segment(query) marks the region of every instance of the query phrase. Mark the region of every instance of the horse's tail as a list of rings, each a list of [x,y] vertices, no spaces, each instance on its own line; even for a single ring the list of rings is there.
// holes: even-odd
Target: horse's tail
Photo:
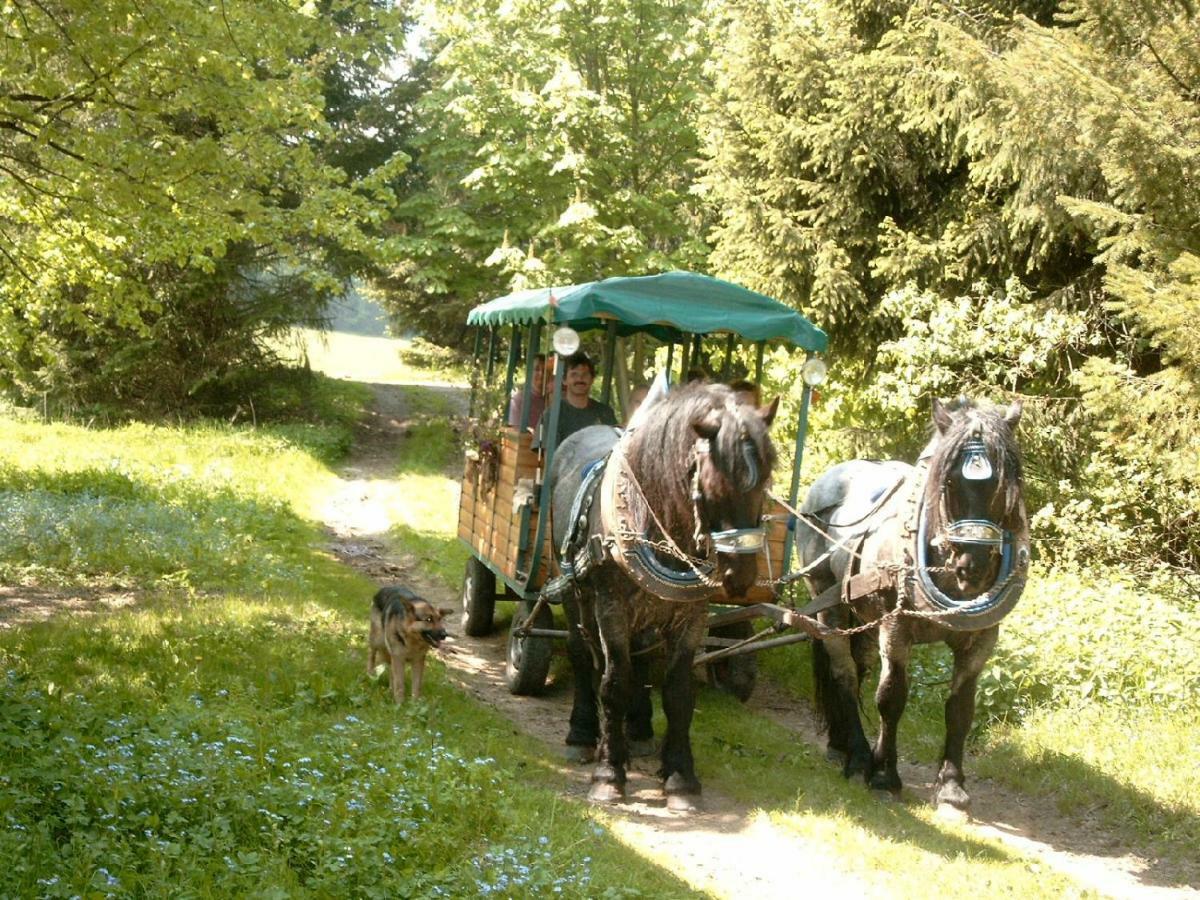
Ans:
[[[812,666],[815,702],[822,729],[830,733],[831,739],[834,729],[833,720],[837,716],[830,713],[838,707],[835,701],[837,690],[833,677],[831,659],[823,641],[818,640],[812,643]]]
[[[863,634],[851,636],[848,647],[837,652],[848,654],[835,669],[835,661],[824,641],[814,641],[812,648],[812,666],[815,700],[822,727],[827,732],[829,749],[844,753],[849,753],[851,738],[858,726],[858,715],[861,708],[860,684],[866,667],[868,647]]]

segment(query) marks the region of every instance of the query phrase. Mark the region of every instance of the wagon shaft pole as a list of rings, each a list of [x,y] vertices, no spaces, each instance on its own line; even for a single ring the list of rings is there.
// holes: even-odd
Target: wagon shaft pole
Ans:
[[[697,655],[693,661],[695,665],[699,665],[730,657],[759,652],[763,650],[810,640],[809,634],[797,633],[764,640],[759,642],[724,648]]]

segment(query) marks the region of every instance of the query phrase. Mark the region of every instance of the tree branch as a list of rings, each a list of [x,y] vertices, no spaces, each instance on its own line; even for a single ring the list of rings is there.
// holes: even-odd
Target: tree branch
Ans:
[[[1193,88],[1190,88],[1182,79],[1165,61],[1159,54],[1148,38],[1143,42],[1157,62],[1160,68],[1171,78],[1184,94],[1185,98],[1194,103],[1200,100],[1200,92]]]

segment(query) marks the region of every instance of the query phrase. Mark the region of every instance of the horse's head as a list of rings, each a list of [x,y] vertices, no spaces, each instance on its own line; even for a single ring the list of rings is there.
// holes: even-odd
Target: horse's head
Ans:
[[[743,597],[753,585],[757,571],[757,554],[762,551],[764,536],[761,518],[775,460],[775,453],[768,431],[777,411],[778,398],[763,408],[739,402],[735,394],[723,385],[708,385],[695,391],[696,400],[688,421],[696,438],[688,472],[696,521],[696,534],[717,553],[717,574],[729,598]]]
[[[1022,513],[1023,484],[1020,455],[1014,434],[1022,412],[1019,400],[1005,410],[995,407],[979,407],[965,397],[953,405],[946,405],[934,399],[932,416],[936,433],[924,498],[934,540],[945,566],[952,572],[958,592],[964,597],[974,597],[991,587],[999,569],[1004,530],[1016,531]]]

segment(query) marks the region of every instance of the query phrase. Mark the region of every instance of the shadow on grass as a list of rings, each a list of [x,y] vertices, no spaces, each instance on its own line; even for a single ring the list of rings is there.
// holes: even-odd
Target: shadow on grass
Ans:
[[[868,791],[861,779],[844,780],[839,767],[826,761],[821,748],[801,742],[780,726],[769,726],[727,697],[706,689],[700,695],[695,736],[698,763],[719,775],[715,784],[771,812],[847,816],[885,842],[899,841],[949,860],[962,855],[1004,861],[1020,859],[1022,854],[947,829],[916,814],[929,803],[934,764],[924,765],[921,777],[910,772],[901,803]],[[1122,784],[1078,759],[1057,753],[1033,759],[1007,748],[1024,770],[1039,773],[1037,789],[1022,794],[995,782],[974,782],[976,822],[1006,833],[1035,840],[1061,852],[1119,858],[1133,851],[1148,861],[1146,867],[1132,876],[1143,885],[1163,887],[1197,886],[1200,881],[1194,850],[1200,819],[1193,813],[1172,809],[1135,788]],[[1077,796],[1092,796],[1097,801],[1054,822],[1044,814],[1045,804],[1068,790]],[[996,794],[993,809],[987,807],[986,793]],[[1141,836],[1149,832],[1157,835],[1153,842]]]
[[[1193,812],[1174,808],[1076,758],[1063,753],[1028,753],[1013,741],[1002,741],[992,751],[969,749],[967,762],[968,789],[976,799],[973,809],[978,822],[1000,831],[1037,840],[1063,852],[1120,858],[1132,850],[1149,862],[1137,875],[1147,885],[1200,885],[1200,863],[1195,858],[1194,847],[1200,844],[1200,816]],[[944,685],[916,685],[901,725],[900,753],[920,761],[910,765],[906,779],[914,782],[905,795],[908,802],[924,802],[933,788],[924,786],[934,777],[944,732],[943,717]],[[766,654],[759,666],[798,704],[810,704],[813,697],[809,648],[804,645]],[[870,736],[878,729],[878,718],[872,698],[878,673],[875,669],[863,686],[864,724]],[[1050,806],[1050,818],[1062,815],[1056,824],[1041,812]],[[977,715],[976,734],[987,732]]]
[[[1031,792],[1043,800],[1057,798],[1072,809],[1068,816],[1087,824],[1078,832],[1055,835],[1047,841],[1060,850],[1100,855],[1123,856],[1132,849],[1149,862],[1146,869],[1138,874],[1138,880],[1149,885],[1200,887],[1200,861],[1196,856],[1196,847],[1200,845],[1200,816],[1194,812],[1170,807],[1141,790],[1118,781],[1075,757],[1055,752],[1042,752],[1035,758],[1010,745],[998,749],[1006,759],[1015,757],[1025,779],[1036,782]],[[1017,808],[1006,822],[990,821],[994,827],[1039,838],[1037,816],[1022,816],[1029,811]],[[1122,843],[1097,837],[1093,830],[1097,822],[1104,824]],[[1155,834],[1153,842],[1146,839],[1145,834]]]
[[[0,801],[8,816],[0,840],[6,858],[23,848],[6,877],[17,894],[29,895],[49,877],[79,892],[101,871],[108,882],[148,896],[177,891],[233,896],[265,887],[323,895],[377,896],[405,888],[424,896],[434,884],[450,897],[483,892],[479,879],[538,897],[561,888],[566,896],[592,896],[591,883],[631,883],[648,896],[689,897],[683,882],[651,863],[633,860],[616,841],[599,833],[584,806],[561,802],[559,785],[529,774],[546,769],[507,721],[450,687],[441,665],[430,666],[423,700],[396,707],[388,694],[386,674],[369,678],[364,667],[369,587],[331,563],[314,557],[316,592],[266,598],[159,596],[140,608],[80,624],[65,618],[0,635],[0,656],[7,674],[0,677],[0,753],[6,775]],[[577,853],[586,841],[590,860]]]

